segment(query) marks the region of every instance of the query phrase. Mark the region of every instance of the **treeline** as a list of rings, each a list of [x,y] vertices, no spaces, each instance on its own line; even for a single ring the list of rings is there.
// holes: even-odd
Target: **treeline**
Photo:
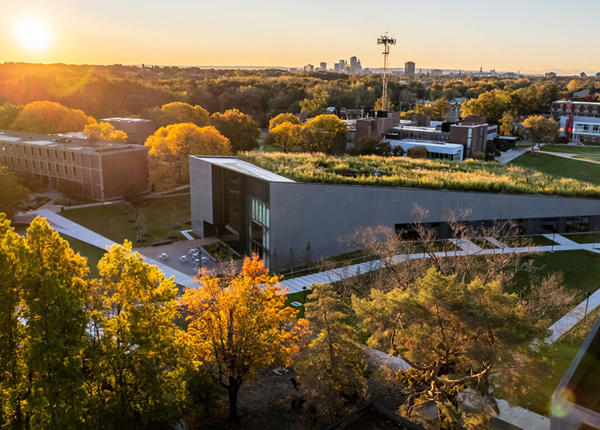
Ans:
[[[0,66],[0,101],[23,104],[38,100],[56,101],[68,107],[80,109],[97,118],[130,115],[147,116],[150,110],[172,101],[181,101],[205,107],[210,113],[221,112],[234,108],[253,116],[261,127],[266,127],[269,120],[281,112],[299,113],[302,101],[310,97],[317,85],[326,90],[326,105],[340,108],[373,109],[381,96],[381,76],[375,74],[354,76],[330,73],[291,73],[279,70],[206,70],[197,68],[112,66],[39,65],[7,63]],[[597,83],[593,80],[570,80],[566,78],[526,78],[514,79],[479,77],[452,78],[448,77],[424,77],[422,81],[407,83],[398,76],[392,76],[389,85],[389,95],[392,108],[403,111],[413,109],[418,101],[460,98],[476,98],[487,91],[498,90],[513,92],[535,86],[554,86],[553,94],[560,96],[572,95],[574,91],[587,88],[594,90]],[[543,113],[549,109],[546,96],[541,94],[534,113]]]

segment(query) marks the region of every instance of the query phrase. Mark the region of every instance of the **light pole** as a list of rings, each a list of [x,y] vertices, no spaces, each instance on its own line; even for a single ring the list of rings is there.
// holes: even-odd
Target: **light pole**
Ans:
[[[305,286],[302,287],[303,293],[303,305],[305,305],[306,301],[307,291],[307,287]]]
[[[589,291],[587,291],[586,294],[586,303],[585,308],[584,319],[587,315],[588,311],[588,307],[589,299],[592,293]]]
[[[382,101],[381,110],[386,111],[388,110],[387,97],[387,76],[388,58],[390,51],[390,46],[396,44],[396,39],[384,35],[377,38],[377,45],[384,45],[383,57],[384,55],[384,63],[382,81],[383,85],[382,94]]]

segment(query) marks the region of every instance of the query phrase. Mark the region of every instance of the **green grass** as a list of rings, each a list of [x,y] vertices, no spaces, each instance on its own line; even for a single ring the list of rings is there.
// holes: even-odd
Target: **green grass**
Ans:
[[[545,174],[553,176],[556,178],[567,178],[576,181],[581,181],[592,185],[593,189],[597,189],[600,184],[600,164],[595,164],[577,160],[568,159],[547,154],[536,153],[535,156],[529,153],[525,153],[513,161],[508,165],[523,167],[521,168],[536,170]]]
[[[95,246],[89,244],[67,235],[61,234],[62,238],[69,242],[70,247],[77,253],[78,253],[82,256],[87,258],[87,264],[90,269],[89,276],[93,278],[98,276],[98,272],[97,265],[99,261],[104,255],[106,251]]]
[[[210,254],[218,262],[222,262],[239,259],[241,257],[236,253],[229,247],[221,242],[217,241],[210,244],[201,247]]]
[[[575,242],[583,244],[590,243],[600,243],[600,232],[590,232],[588,233],[576,233],[564,234],[562,235]]]
[[[557,243],[549,239],[544,236],[538,235],[533,236],[516,236],[504,237],[498,238],[498,241],[506,245],[506,246],[516,248],[514,247],[535,246],[546,246],[557,245]]]
[[[118,243],[122,243],[126,239],[132,241],[135,247],[148,246],[155,242],[164,241],[169,239],[176,240],[183,240],[184,238],[178,231],[189,228],[190,215],[189,196],[180,196],[178,197],[167,197],[149,200],[148,204],[138,208],[132,207],[126,208],[119,204],[97,206],[85,208],[66,210],[60,214]],[[147,238],[145,243],[140,240],[140,231],[147,232]],[[178,223],[180,228],[175,228]]]
[[[555,152],[575,154],[596,155],[600,156],[600,146],[578,146],[556,145],[545,145],[541,147],[541,150],[551,152]]]
[[[577,165],[564,168],[565,172],[572,173],[572,177],[555,177],[553,171],[545,172],[526,169],[518,165],[521,161],[505,166],[498,163],[469,160],[464,162],[452,162],[435,160],[413,159],[402,157],[356,156],[335,157],[319,153],[307,153],[295,154],[247,152],[238,154],[239,158],[281,175],[300,182],[314,183],[355,184],[370,186],[411,187],[505,193],[542,194],[587,197],[600,197],[600,165],[570,160],[565,160]],[[537,154],[541,157],[530,157],[535,159],[534,167],[544,166],[543,154]],[[382,175],[373,176],[376,168]],[[546,156],[552,161],[558,157]],[[521,160],[526,156],[521,156],[516,160]]]

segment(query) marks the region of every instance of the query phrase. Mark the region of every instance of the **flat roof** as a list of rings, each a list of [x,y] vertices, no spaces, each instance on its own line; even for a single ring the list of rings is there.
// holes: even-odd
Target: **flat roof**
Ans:
[[[253,164],[241,160],[234,157],[200,156],[192,156],[191,157],[202,160],[209,163],[243,174],[259,179],[270,182],[285,182],[292,183],[296,181],[276,174],[268,170],[259,167]]]
[[[114,153],[139,150],[147,151],[149,148],[142,145],[125,144],[102,141],[98,141],[92,144],[85,138],[79,137],[79,133],[49,134],[42,134],[19,131],[7,130],[0,130],[0,143],[35,146],[39,146],[55,148],[66,150],[93,153]]]
[[[579,105],[589,105],[600,106],[600,102],[596,102],[576,101],[564,100],[560,100],[558,101],[554,101],[553,104],[558,103],[565,103]]]
[[[102,121],[107,122],[111,121],[118,122],[152,122],[152,120],[148,119],[136,118],[116,117],[112,117],[114,118],[106,118],[99,120]]]
[[[429,141],[424,140],[404,139],[398,140],[390,139],[389,141],[391,146],[394,147],[400,146],[404,149],[408,149],[416,147],[424,147],[430,152],[445,154],[453,154],[462,153],[464,149],[463,145],[459,144]]]

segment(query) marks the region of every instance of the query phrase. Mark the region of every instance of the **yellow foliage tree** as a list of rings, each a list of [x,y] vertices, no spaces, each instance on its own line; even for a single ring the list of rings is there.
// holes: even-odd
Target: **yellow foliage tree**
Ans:
[[[348,126],[335,115],[325,115],[319,115],[307,121],[302,128],[302,137],[301,144],[306,151],[331,153],[345,149],[345,145],[348,132]]]
[[[187,183],[189,179],[189,155],[231,155],[231,146],[229,140],[220,133],[216,128],[209,126],[201,128],[191,123],[182,123],[159,128],[154,134],[147,139],[145,145],[150,147],[149,154],[150,174],[152,182],[157,189],[167,189]]]
[[[86,125],[95,121],[93,118],[85,114],[82,110],[69,108],[55,102],[45,101],[38,101],[26,104],[11,125],[11,129],[39,133],[44,133],[48,134],[57,133],[82,131]]]
[[[284,122],[277,125],[270,130],[270,135],[274,144],[281,148],[284,152],[288,152],[293,146],[300,144],[301,138],[302,126],[298,123]]]
[[[241,151],[247,151],[257,147],[257,140],[260,134],[260,130],[255,120],[249,115],[244,113],[237,109],[230,109],[222,113],[218,112],[214,113],[211,117],[212,124],[226,137],[230,140],[232,149],[234,153]]]
[[[301,123],[298,117],[291,113],[282,113],[272,118],[269,122],[269,131],[272,131],[276,127],[284,123],[299,124]]]
[[[116,130],[110,123],[104,122],[95,122],[87,124],[84,129],[83,133],[92,141],[96,140],[123,143],[127,142],[127,133],[121,130]]]
[[[208,111],[201,106],[197,105],[194,106],[190,104],[182,102],[172,102],[161,106],[154,114],[156,122],[159,126],[165,126],[180,123],[192,123],[200,127],[208,126],[210,122],[210,117]]]
[[[276,363],[288,364],[292,356],[298,352],[300,339],[308,333],[308,321],[295,318],[297,311],[285,306],[286,296],[278,284],[278,277],[270,275],[263,262],[255,257],[245,259],[242,272],[228,282],[216,277],[212,277],[205,273],[198,279],[199,289],[187,289],[182,298],[182,303],[186,306],[188,314],[188,338],[198,360],[203,363],[212,370],[222,386],[228,390],[231,420],[237,420],[237,396],[242,383],[250,378],[260,369]]]

